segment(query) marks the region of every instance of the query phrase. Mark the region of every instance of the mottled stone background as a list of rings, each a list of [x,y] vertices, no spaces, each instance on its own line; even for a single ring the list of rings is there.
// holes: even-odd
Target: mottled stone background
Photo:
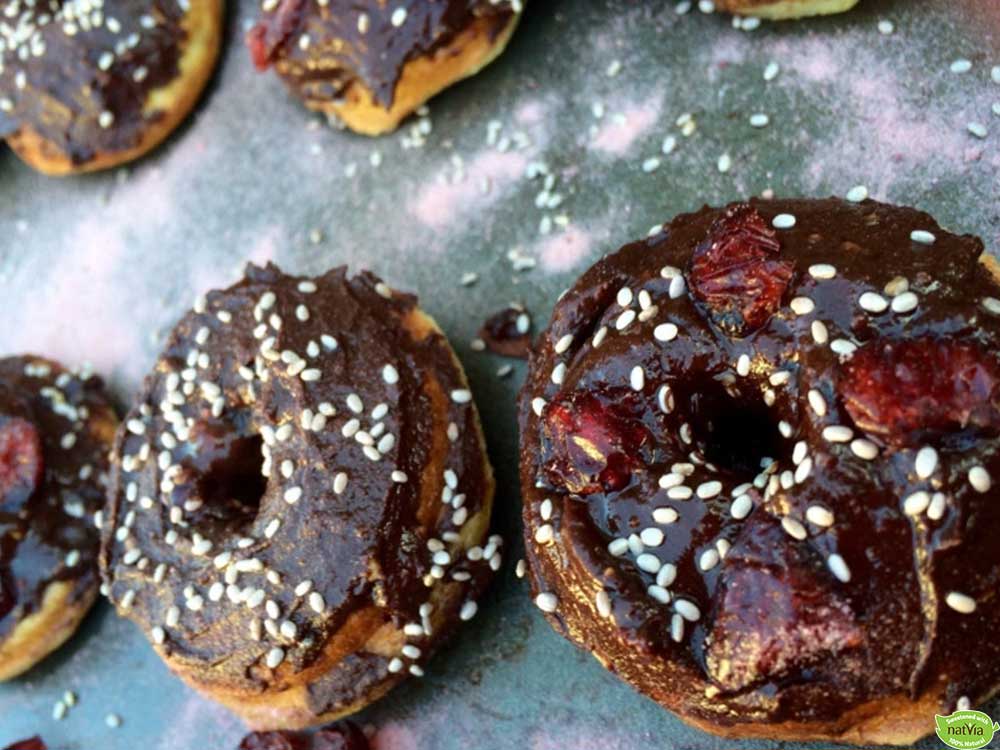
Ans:
[[[593,260],[679,212],[772,189],[779,195],[838,195],[864,183],[875,197],[931,210],[945,225],[997,244],[1000,119],[990,111],[1000,92],[989,71],[999,63],[1000,5],[996,0],[863,0],[855,12],[833,19],[764,26],[750,33],[733,29],[727,16],[676,13],[668,0],[535,0],[505,56],[484,73],[433,101],[431,131],[422,148],[404,148],[408,133],[373,141],[330,129],[291,100],[275,78],[255,75],[239,39],[254,15],[251,1],[233,9],[224,61],[196,116],[151,158],[118,173],[60,181],[41,178],[0,149],[0,278],[5,303],[0,352],[34,351],[72,362],[88,360],[106,375],[123,405],[153,362],[162,335],[201,291],[233,281],[246,261],[275,261],[292,272],[312,274],[338,263],[370,267],[398,287],[415,290],[457,345],[482,409],[500,482],[495,525],[512,541],[508,564],[472,624],[429,666],[426,678],[405,685],[360,718],[378,727],[377,750],[591,750],[760,747],[720,741],[687,728],[549,631],[511,570],[520,548],[515,462],[514,399],[524,367],[504,379],[495,374],[503,362],[468,346],[482,318],[511,300],[526,303],[541,328],[558,293]],[[243,732],[237,721],[172,678],[137,631],[100,604],[68,646],[20,680],[0,687],[0,745],[38,731],[58,750],[234,750]],[[548,164],[562,205],[544,211],[535,205],[543,180],[525,177],[533,161]],[[68,688],[79,693],[79,705],[60,723],[51,718],[52,706]],[[698,128],[685,138],[675,120],[692,112]],[[679,141],[672,155],[660,155],[662,141],[671,134]],[[988,126],[985,140],[967,132],[970,120]],[[956,58],[972,60],[971,72],[949,72]],[[767,128],[750,128],[749,116],[767,112]],[[769,84],[761,75],[771,60],[782,68]],[[121,714],[122,728],[105,727],[108,712]],[[646,174],[642,162],[659,155],[663,164]],[[892,20],[895,33],[880,35],[878,21]],[[716,168],[723,153],[733,161],[727,174]],[[474,287],[459,284],[469,271],[480,275]],[[548,235],[539,230],[546,215],[555,227]]]

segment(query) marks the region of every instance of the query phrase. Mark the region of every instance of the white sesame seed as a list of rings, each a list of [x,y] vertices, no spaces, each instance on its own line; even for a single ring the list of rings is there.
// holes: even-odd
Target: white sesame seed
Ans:
[[[859,438],[852,441],[850,447],[853,454],[861,459],[869,461],[877,458],[879,451],[878,447],[872,442],[868,440]]]
[[[120,716],[114,713],[110,713],[106,715],[105,720],[106,725],[110,728],[119,728],[122,724],[122,720]]]
[[[672,487],[667,491],[668,498],[676,500],[686,500],[691,498],[694,494],[692,488],[685,486],[678,486]]]
[[[825,440],[835,443],[845,443],[850,441],[853,436],[853,431],[848,427],[841,425],[832,425],[824,428],[822,435]]]
[[[390,385],[396,384],[399,380],[399,376],[398,372],[394,366],[390,364],[386,364],[382,373],[383,380]]]
[[[311,609],[318,614],[323,614],[326,608],[325,601],[321,594],[315,591],[311,591],[308,596],[308,604]]]
[[[730,515],[735,519],[740,520],[746,518],[753,509],[753,501],[749,494],[742,494],[734,499],[730,507]]]
[[[632,370],[630,374],[630,382],[631,388],[635,391],[640,392],[644,389],[645,383],[645,373],[641,366],[636,365]]]
[[[904,314],[913,311],[918,305],[919,301],[917,296],[913,292],[907,291],[893,298],[891,305],[892,311],[899,314]]]
[[[777,229],[790,229],[796,225],[796,217],[790,214],[781,213],[774,217],[771,224]]]
[[[604,618],[610,617],[612,613],[612,610],[610,597],[606,590],[602,589],[595,597],[595,604],[599,615]]]
[[[959,58],[950,63],[950,71],[953,73],[959,74],[968,72],[972,67],[972,63],[970,60],[963,58]]]
[[[989,491],[991,487],[991,477],[987,470],[981,466],[975,466],[970,469],[968,473],[968,481],[975,491],[981,493],[985,493]]]
[[[922,514],[929,506],[931,499],[929,492],[921,490],[911,494],[904,499],[903,508],[905,514],[911,516],[917,516]]]
[[[400,7],[393,12],[391,16],[391,24],[395,27],[400,27],[405,23],[407,16],[407,12],[406,8]]]
[[[991,314],[996,315],[1000,315],[1000,300],[993,297],[985,297],[980,301],[984,309]]]
[[[841,555],[834,553],[827,558],[827,565],[829,569],[837,579],[844,583],[849,583],[851,579],[851,572],[845,561]]]
[[[970,614],[976,611],[977,605],[976,600],[966,594],[955,591],[947,593],[945,600],[947,605],[953,610],[962,614]]]
[[[265,663],[268,668],[273,669],[277,668],[284,660],[285,656],[285,653],[283,649],[279,647],[274,647],[268,651],[265,659]]]
[[[857,185],[850,189],[845,196],[847,201],[855,203],[859,203],[865,200],[869,197],[869,191],[865,185]]]
[[[700,609],[692,602],[685,599],[675,599],[673,605],[676,612],[687,621],[694,622],[700,620]]]
[[[814,340],[817,344],[823,345],[827,343],[828,339],[828,330],[826,325],[820,320],[814,320],[811,325],[811,333]]]
[[[714,568],[720,561],[720,557],[718,551],[713,546],[703,551],[699,558],[698,564],[701,571],[708,571]]]
[[[662,564],[658,557],[650,553],[642,553],[636,557],[636,565],[642,570],[649,573],[656,574],[660,569]]]
[[[535,598],[535,604],[540,610],[546,613],[551,613],[555,612],[558,606],[558,599],[555,594],[548,592],[539,593]]]
[[[664,542],[664,533],[659,529],[654,527],[650,527],[643,530],[640,534],[640,538],[644,545],[648,547],[658,547]]]
[[[866,292],[861,294],[858,300],[859,306],[865,311],[876,314],[885,311],[888,307],[888,303],[885,298],[878,294],[873,292]]]
[[[453,402],[460,404],[470,403],[472,396],[470,391],[466,389],[456,389],[451,392],[451,398]]]
[[[825,400],[821,393],[816,389],[810,389],[807,395],[807,398],[811,408],[818,417],[824,417],[827,412],[827,405]]]
[[[834,514],[826,508],[816,505],[808,507],[806,514],[807,521],[821,527],[827,528],[834,524]]]
[[[855,344],[845,339],[837,338],[830,343],[830,349],[839,355],[845,356],[849,356],[853,355],[857,348]]]
[[[669,525],[676,522],[680,516],[674,508],[664,507],[654,509],[652,516],[655,522],[664,525]]]
[[[781,522],[782,528],[792,537],[800,541],[806,539],[808,535],[806,528],[797,520],[789,516],[783,516]]]
[[[626,329],[636,319],[637,313],[631,309],[627,309],[616,318],[615,325],[616,330],[621,331]]]
[[[731,170],[733,162],[731,157],[727,152],[718,157],[717,166],[718,171],[723,174],[727,173]]]
[[[672,323],[665,323],[656,326],[653,333],[656,340],[663,342],[668,342],[673,340],[678,334],[678,327]]]
[[[750,357],[746,354],[742,354],[738,359],[736,366],[736,370],[738,375],[745,377],[749,374],[751,362]]]
[[[556,385],[560,385],[564,382],[567,366],[565,362],[559,362],[553,369],[550,376],[551,382]]]
[[[720,494],[722,490],[722,485],[720,481],[711,481],[700,484],[697,489],[697,494],[699,498],[704,499],[714,498]]]
[[[933,447],[927,446],[923,446],[918,452],[915,459],[915,469],[917,476],[921,479],[927,479],[933,475],[938,465],[938,453]]]
[[[628,541],[623,538],[618,538],[611,541],[608,545],[608,551],[612,556],[621,557],[629,551]]]
[[[754,113],[749,117],[749,122],[752,127],[759,128],[765,128],[770,122],[769,116],[765,113]]]
[[[682,275],[677,275],[672,278],[668,290],[668,296],[672,299],[677,299],[684,295],[686,288],[686,283]]]
[[[936,240],[935,235],[928,231],[924,230],[913,230],[910,235],[911,240],[919,244],[928,245],[934,244]]]
[[[558,354],[566,353],[572,345],[574,339],[572,334],[566,334],[558,340],[554,347],[554,351]]]
[[[812,299],[800,296],[792,299],[789,306],[796,315],[805,315],[814,311],[815,305]]]
[[[283,497],[286,503],[291,504],[297,503],[299,499],[301,499],[303,492],[302,487],[294,486],[289,488],[284,492]]]

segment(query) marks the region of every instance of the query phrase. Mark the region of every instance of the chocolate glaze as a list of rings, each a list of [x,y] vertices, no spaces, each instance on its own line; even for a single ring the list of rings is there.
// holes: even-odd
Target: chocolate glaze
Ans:
[[[312,280],[290,277],[272,266],[248,267],[245,279],[223,291],[214,291],[177,325],[119,435],[102,557],[104,575],[118,609],[146,630],[165,627],[165,652],[196,668],[199,683],[250,691],[278,688],[315,663],[325,645],[357,611],[376,604],[381,621],[399,625],[422,621],[418,610],[430,591],[424,577],[432,571],[428,539],[445,539],[460,527],[446,502],[430,517],[416,517],[420,493],[430,487],[436,498],[444,491],[445,477],[424,475],[431,451],[445,452],[470,518],[485,506],[488,483],[474,406],[453,400],[432,409],[426,381],[435,380],[447,395],[466,386],[445,339],[436,332],[417,342],[401,325],[417,306],[416,297],[392,291],[367,272],[349,279],[343,267]],[[389,656],[367,653],[358,642],[326,676],[314,675],[308,682],[309,707],[318,715],[353,703],[388,676]],[[265,598],[256,608],[230,602],[229,591],[213,602],[211,589],[247,558],[259,561],[263,570],[245,570],[227,582],[245,590],[261,589]],[[489,566],[461,558],[445,570],[468,573],[467,597],[479,595],[490,575]],[[274,626],[290,620],[297,629],[293,639],[265,630],[258,641],[250,636],[253,621],[267,620],[266,600],[281,609]],[[372,435],[384,457],[374,462],[348,430],[358,424]],[[172,429],[161,407],[171,400],[191,430]],[[307,594],[294,592],[306,580],[325,601],[323,614],[313,611]],[[277,645],[287,652],[279,670],[265,667],[266,654]],[[453,441],[444,435],[449,422],[438,422],[443,407],[455,424]],[[446,631],[444,627],[419,645],[426,654]],[[148,461],[132,462],[150,440],[154,444]],[[126,561],[131,548],[149,562],[145,567]],[[212,548],[197,555],[192,542],[201,536]],[[186,377],[196,384],[189,398],[181,398]],[[337,493],[335,475],[347,474],[347,486]],[[179,607],[179,623],[169,625],[168,609]],[[301,487],[301,497],[290,505],[287,492]],[[194,595],[202,597],[202,608],[186,606]],[[406,473],[405,484],[393,479],[395,469]],[[130,513],[135,517],[126,537],[123,530]],[[218,562],[222,553],[231,553],[231,562]],[[294,365],[292,351],[306,361]],[[269,443],[270,461],[260,455]]]
[[[14,8],[14,16],[6,18],[7,29],[0,23],[0,39],[7,43],[0,57],[0,137],[10,136],[29,126],[77,165],[90,161],[99,153],[125,151],[139,144],[146,130],[162,113],[145,111],[149,93],[170,84],[180,72],[178,67],[187,35],[182,27],[188,0],[105,0],[99,8],[82,0],[60,0],[27,4],[22,0],[15,0],[7,6]],[[108,126],[101,126],[101,115],[107,111],[114,119]]]
[[[23,502],[5,503],[0,497],[0,640],[6,638],[23,619],[39,610],[48,585],[55,582],[71,582],[74,605],[94,596],[98,581],[97,560],[99,539],[93,516],[102,507],[111,438],[117,422],[100,378],[87,374],[71,374],[55,363],[32,355],[0,359],[0,415],[27,420],[35,426],[42,440],[44,468],[42,482]],[[63,442],[69,433],[76,436],[69,448]],[[79,554],[75,562],[66,558],[74,549]]]
[[[521,464],[527,551],[535,592],[556,592],[559,608],[548,619],[571,639],[601,656],[620,676],[673,710],[714,723],[834,720],[868,700],[899,693],[914,697],[945,682],[943,708],[965,694],[975,702],[990,695],[1000,680],[1000,548],[989,540],[1000,528],[997,492],[977,493],[965,477],[975,464],[1000,477],[1000,436],[988,435],[959,446],[938,446],[941,466],[931,480],[920,480],[913,471],[916,448],[884,446],[871,463],[820,436],[825,425],[852,425],[835,392],[841,357],[810,334],[813,320],[826,322],[830,341],[842,337],[860,346],[877,336],[910,338],[926,334],[975,342],[993,357],[1000,346],[1000,318],[983,307],[983,298],[1000,296],[997,284],[980,262],[982,241],[945,232],[925,213],[868,201],[858,204],[829,200],[750,201],[768,223],[780,212],[796,216],[795,227],[778,231],[782,255],[797,267],[780,309],[762,330],[736,339],[713,327],[687,293],[671,300],[665,265],[683,269],[721,211],[708,208],[678,217],[655,236],[630,244],[591,267],[559,302],[533,356],[520,404]],[[629,386],[630,371],[639,363],[646,373],[638,418],[653,438],[622,490],[579,497],[553,485],[541,467],[547,449],[532,402],[580,390],[598,394]],[[671,639],[672,604],[656,602],[646,591],[656,577],[639,569],[631,552],[615,558],[607,549],[610,541],[650,527],[662,528],[666,541],[650,551],[678,568],[670,595],[696,603],[702,617],[686,624],[682,643]],[[767,455],[793,471],[792,447],[805,440],[814,468],[806,480],[763,501],[759,489],[751,490],[755,509],[745,521],[730,516],[731,488],[753,480],[757,471],[738,464]],[[697,465],[689,487],[717,478],[724,491],[715,499],[670,500],[657,481],[694,450],[716,463],[717,473]],[[863,291],[879,292],[897,275],[907,278],[920,303],[912,313],[866,314],[856,302]],[[614,324],[623,311],[615,296],[622,287],[649,292],[656,314],[619,332]],[[940,520],[904,515],[901,499],[919,489],[942,490],[949,499]],[[543,498],[552,499],[555,543],[541,545],[534,540]],[[699,557],[721,537],[733,545],[722,563],[702,573]],[[943,603],[949,591],[965,592],[977,600],[976,612],[961,615]],[[806,509],[815,504],[833,511],[836,522],[828,529],[806,522]],[[780,519],[786,515],[802,520],[809,538],[801,543],[782,531]],[[735,674],[741,659],[770,653],[770,669]],[[727,613],[749,606],[748,621],[715,623],[728,589]],[[850,582],[837,580],[824,561],[839,553],[850,568]],[[809,407],[805,394],[814,387],[824,395],[829,411],[822,419]],[[664,415],[656,401],[662,383],[673,388],[675,411]],[[612,619],[599,617],[593,599],[602,586],[610,595]],[[654,326],[674,322],[680,333],[667,344],[653,338]],[[787,303],[799,295],[813,299],[815,311],[797,317]],[[813,263],[836,266],[835,279],[815,279],[807,271]],[[664,506],[678,511],[675,524],[658,525],[651,514]],[[747,585],[779,594],[747,605]],[[937,237],[930,247],[911,241],[912,230],[928,230]],[[776,369],[792,373],[787,385],[773,388],[767,378]],[[748,353],[754,365],[747,377],[736,376],[739,355]],[[813,614],[827,607],[819,624],[795,609],[806,599]],[[568,366],[561,387],[549,378],[558,361]],[[575,341],[562,356],[553,345],[569,332]],[[599,348],[592,339],[603,325],[611,329]],[[726,447],[710,434],[712,427],[729,434]],[[680,438],[682,423],[690,424],[692,446]],[[973,641],[981,649],[973,660],[963,654]],[[787,440],[777,430],[782,419],[792,427]],[[772,408],[762,398],[768,387],[776,394]],[[729,654],[733,663],[721,669],[719,656]]]
[[[273,63],[288,86],[305,100],[333,103],[355,81],[362,83],[371,93],[375,102],[388,109],[392,106],[397,84],[406,63],[446,44],[479,17],[491,20],[491,35],[498,35],[514,15],[510,0],[405,0],[389,3],[376,0],[327,0],[281,0],[271,11],[265,10],[249,38],[255,61],[262,70]],[[400,7],[406,11],[405,21],[398,27],[392,23],[392,16]],[[367,29],[362,32],[359,18],[363,14],[367,19]]]

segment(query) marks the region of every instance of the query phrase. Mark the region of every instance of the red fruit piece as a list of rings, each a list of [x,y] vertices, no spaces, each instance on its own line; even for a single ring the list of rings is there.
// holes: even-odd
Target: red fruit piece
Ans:
[[[748,520],[726,558],[717,592],[714,617],[706,651],[706,664],[710,677],[727,691],[735,691],[807,668],[823,658],[860,645],[863,637],[850,607],[832,588],[832,578],[813,551],[788,537],[773,517],[758,511]]]
[[[570,493],[582,495],[622,490],[628,483],[632,472],[642,465],[640,451],[652,438],[642,423],[632,416],[639,411],[634,394],[620,392],[599,395],[595,392],[580,391],[548,405],[543,415],[543,471],[552,486],[565,488]]]
[[[271,732],[255,732],[248,735],[241,741],[238,750],[305,750],[308,746],[308,740],[306,736],[280,731]]]
[[[914,444],[931,436],[940,436],[964,430],[994,433],[1000,428],[1000,367],[994,358],[974,344],[930,337],[905,340],[878,339],[861,348],[843,367],[839,386],[847,411],[859,428],[895,444]]]
[[[531,348],[531,337],[530,333],[531,321],[529,314],[520,306],[511,306],[487,318],[480,330],[479,335],[490,351],[503,356],[526,359]]]
[[[776,233],[751,205],[742,204],[726,209],[725,214],[714,222],[706,239],[695,249],[688,274],[688,285],[694,297],[706,306],[714,323],[733,336],[744,336],[764,326],[778,308],[794,273],[794,262],[779,259],[781,249]]]
[[[42,737],[36,735],[34,737],[16,742],[8,746],[3,750],[47,750],[47,747],[41,738]]]
[[[16,417],[0,417],[0,507],[6,506],[19,507],[29,499],[42,480],[44,467],[42,442],[38,432],[33,424],[24,419]]]
[[[361,729],[351,722],[341,722],[335,725],[319,730],[313,737],[312,750],[369,750],[369,743]]]
[[[266,70],[276,58],[279,49],[293,34],[299,26],[305,6],[305,0],[282,0],[273,14],[262,19],[246,34],[246,41],[254,66],[261,71]]]

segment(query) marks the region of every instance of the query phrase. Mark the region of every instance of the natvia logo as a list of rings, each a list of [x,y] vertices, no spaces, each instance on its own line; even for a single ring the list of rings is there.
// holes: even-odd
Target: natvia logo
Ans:
[[[986,747],[992,740],[995,734],[1000,731],[1000,723],[995,722],[985,713],[975,710],[959,710],[948,716],[935,715],[936,733],[940,740],[949,746],[958,750],[976,750]]]

